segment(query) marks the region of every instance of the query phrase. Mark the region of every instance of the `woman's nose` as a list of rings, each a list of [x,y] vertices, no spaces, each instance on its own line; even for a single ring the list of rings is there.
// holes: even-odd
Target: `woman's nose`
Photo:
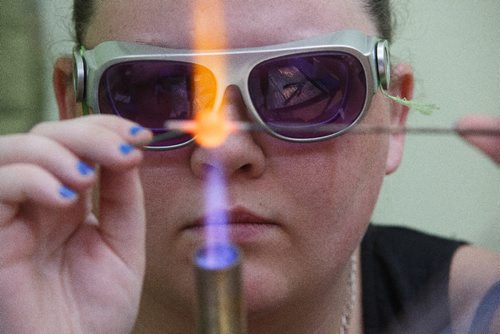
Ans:
[[[260,145],[255,140],[253,133],[246,131],[236,131],[229,134],[225,140],[219,145],[213,148],[207,148],[199,145],[193,150],[191,158],[191,168],[196,177],[205,178],[207,170],[216,168],[228,178],[237,177],[257,178],[265,171],[265,155]],[[225,92],[220,111],[228,120],[235,121],[248,121],[247,110],[242,98],[240,90],[237,86],[228,86]]]

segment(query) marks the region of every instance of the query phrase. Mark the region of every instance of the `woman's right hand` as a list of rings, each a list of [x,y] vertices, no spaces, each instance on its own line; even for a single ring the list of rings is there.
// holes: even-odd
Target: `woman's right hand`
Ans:
[[[463,135],[463,139],[481,151],[491,159],[498,165],[500,165],[500,135],[492,136],[471,136]],[[480,129],[500,130],[500,117],[496,116],[479,114],[470,114],[461,118],[457,123],[457,128],[460,134],[460,130],[479,128]]]
[[[65,121],[42,123],[34,128],[30,133],[0,137],[0,333],[123,333],[131,331],[137,315],[145,264],[145,219],[143,197],[138,171],[142,158],[142,152],[134,148],[134,144],[150,141],[152,133],[118,117],[98,115]],[[95,217],[92,206],[92,190],[96,185],[99,189],[99,213]],[[99,174],[95,169],[99,165]]]

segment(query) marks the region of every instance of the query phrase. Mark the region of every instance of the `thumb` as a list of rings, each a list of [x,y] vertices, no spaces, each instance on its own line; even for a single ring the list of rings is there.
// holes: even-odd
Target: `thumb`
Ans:
[[[486,136],[461,134],[465,141],[466,141],[480,150],[492,159],[496,164],[500,165],[500,135],[490,135]],[[471,129],[500,130],[500,116],[480,115],[475,115],[471,114],[463,117],[457,122],[457,130],[459,134],[464,130]]]
[[[145,215],[143,191],[139,175],[138,168],[124,171],[114,171],[102,168],[101,174],[99,208],[99,227],[102,237],[108,245],[130,268],[142,274],[144,270],[145,260]]]

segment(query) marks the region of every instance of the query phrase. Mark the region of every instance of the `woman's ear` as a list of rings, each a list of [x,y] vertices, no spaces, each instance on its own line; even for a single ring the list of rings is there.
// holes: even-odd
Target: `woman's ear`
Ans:
[[[58,58],[54,66],[53,77],[53,83],[55,95],[59,111],[59,115],[60,119],[67,119],[74,118],[81,115],[81,110],[77,107],[73,85],[72,72],[73,74],[73,62],[72,58],[62,57]]]
[[[410,65],[406,64],[398,64],[393,70],[393,75],[391,79],[391,85],[388,92],[390,95],[409,100],[413,99],[414,81],[413,71]],[[389,148],[386,165],[386,175],[393,173],[399,166],[401,162],[403,154],[405,135],[404,133],[395,133],[390,135],[389,144]],[[408,107],[391,100],[391,113],[390,126],[400,128],[404,127],[406,123],[409,109]]]

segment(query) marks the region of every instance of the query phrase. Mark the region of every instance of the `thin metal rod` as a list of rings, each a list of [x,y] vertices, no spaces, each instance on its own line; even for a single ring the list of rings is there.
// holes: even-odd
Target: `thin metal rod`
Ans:
[[[354,127],[347,132],[357,134],[408,134],[431,135],[456,135],[479,136],[500,136],[500,128],[496,129],[486,128],[467,128],[461,129],[453,127],[428,127],[424,126],[412,127],[411,126],[403,127],[368,126],[360,125]]]
[[[500,128],[467,128],[459,129],[455,127],[436,127],[424,126],[410,127],[412,126],[402,127],[385,126],[366,124],[357,124],[348,130],[349,133],[362,134],[395,134],[399,133],[420,134],[434,134],[438,135],[453,134],[485,136],[496,136],[500,135]],[[265,127],[257,123],[230,121],[228,126],[234,131],[266,131]],[[167,129],[183,132],[188,132],[183,129],[191,129],[195,127],[194,121],[170,121],[164,124]],[[313,132],[322,133],[330,133],[345,129],[347,125],[339,124],[330,124],[316,127]],[[302,127],[299,125],[294,128],[292,124],[287,124],[286,132],[311,132],[311,129]],[[276,130],[281,127],[275,126]]]
[[[458,128],[454,127],[410,126],[402,127],[382,126],[366,124],[358,124],[348,130],[348,133],[360,135],[387,134],[400,134],[423,135],[452,135],[475,136],[500,136],[500,128]],[[195,121],[170,121],[165,124],[166,129],[170,129],[170,131],[156,135],[148,144],[151,144],[156,142],[173,138],[186,133],[186,127],[192,128]],[[239,122],[231,121],[230,126],[232,131],[266,131],[266,128],[259,124],[246,122]],[[345,126],[333,124],[319,127],[314,130],[318,133],[325,133],[334,132],[345,128]],[[309,129],[297,128],[293,130],[299,133],[302,131],[312,131]],[[136,147],[141,147],[147,144],[139,143]],[[289,128],[287,131],[291,131]]]

